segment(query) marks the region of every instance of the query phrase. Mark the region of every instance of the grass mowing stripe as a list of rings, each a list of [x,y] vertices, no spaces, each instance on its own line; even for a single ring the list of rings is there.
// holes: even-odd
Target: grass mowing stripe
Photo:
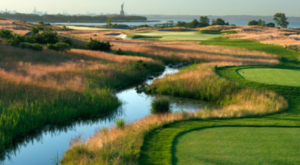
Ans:
[[[261,127],[257,128],[251,127],[224,127],[220,128],[214,128],[204,129],[188,132],[179,136],[175,140],[173,149],[175,150],[175,157],[173,160],[173,164],[208,164],[249,164],[250,161],[253,164],[300,164],[300,153],[299,149],[300,145],[299,137],[300,133],[300,128],[277,128]]]

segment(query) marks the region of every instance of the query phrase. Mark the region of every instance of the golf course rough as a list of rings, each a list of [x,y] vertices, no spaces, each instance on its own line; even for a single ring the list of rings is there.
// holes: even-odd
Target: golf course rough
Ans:
[[[252,68],[250,69],[246,69],[238,70],[237,73],[242,77],[250,81],[255,82],[267,84],[277,85],[288,86],[293,86],[297,87],[300,86],[300,70],[296,69],[290,69],[270,68]]]

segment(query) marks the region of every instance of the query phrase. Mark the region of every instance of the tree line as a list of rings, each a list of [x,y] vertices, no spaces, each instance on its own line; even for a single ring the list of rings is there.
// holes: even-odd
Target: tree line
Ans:
[[[67,15],[63,15],[59,14],[55,15],[42,15],[42,16],[34,14],[26,14],[18,13],[14,14],[6,13],[0,13],[0,17],[16,20],[34,22],[40,21],[49,22],[72,22],[91,23],[105,23],[106,21],[109,17],[111,18],[113,22],[118,22],[129,21],[127,22],[136,21],[147,21],[147,18],[142,16],[119,16],[121,15],[109,16],[102,15],[96,16],[85,16]]]
[[[275,21],[277,25],[277,27],[287,28],[289,24],[288,19],[284,13],[276,13],[273,18],[274,22]],[[258,21],[254,20],[253,20],[248,23],[249,27],[251,25],[263,26],[270,27],[275,27],[275,23],[271,22],[267,23],[263,20],[259,19]]]
[[[176,26],[181,27],[193,28],[202,27],[206,27],[212,25],[229,25],[229,22],[225,22],[222,18],[213,19],[210,25],[210,19],[206,16],[202,16],[199,18],[199,22],[197,19],[195,19],[191,22],[184,22],[178,21],[176,25]]]

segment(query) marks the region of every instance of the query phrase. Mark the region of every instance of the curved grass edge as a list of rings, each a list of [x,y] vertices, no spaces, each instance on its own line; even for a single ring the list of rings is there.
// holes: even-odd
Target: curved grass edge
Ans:
[[[75,164],[79,162],[83,164],[170,164],[170,160],[168,158],[172,157],[170,153],[157,152],[162,148],[159,147],[165,148],[165,146],[169,148],[172,147],[172,142],[177,134],[179,132],[173,131],[168,131],[171,135],[166,136],[162,139],[152,138],[155,133],[161,132],[158,130],[163,130],[173,123],[175,123],[187,120],[208,121],[212,120],[205,120],[200,118],[209,118],[211,116],[206,116],[198,112],[193,113],[181,112],[181,113],[158,115],[153,115],[140,120],[135,123],[129,123],[122,129],[115,127],[109,129],[105,128],[97,133],[86,142],[81,141],[74,143],[70,149],[66,153],[64,157],[61,161],[61,164]],[[150,139],[156,144],[158,144],[159,148],[148,150],[145,148]],[[162,156],[161,160],[158,158],[152,159],[144,150],[150,151],[151,154]],[[224,119],[234,118],[237,116],[226,116],[213,116],[210,118],[223,118]],[[209,115],[212,111],[208,110]],[[147,162],[147,160],[151,160],[151,162]],[[258,114],[260,117],[262,114]],[[155,146],[152,143],[151,146]]]
[[[244,79],[235,73],[238,68],[257,67],[273,67],[271,66],[225,66],[225,67],[216,68],[216,72],[221,76],[231,81],[235,81],[244,86],[249,86],[255,89],[274,90],[285,96],[288,100],[291,105],[287,110],[264,116],[255,116],[238,119],[230,119],[208,120],[194,119],[176,122],[157,129],[150,134],[150,136],[146,137],[141,153],[141,157],[138,164],[170,164],[174,163],[173,161],[174,155],[172,155],[175,138],[181,134],[191,131],[200,129],[213,127],[220,126],[231,126],[274,127],[300,127],[300,121],[293,119],[289,119],[289,116],[293,116],[292,118],[298,118],[293,115],[300,115],[300,105],[296,105],[297,103],[297,99],[300,100],[299,96],[297,96],[297,89],[300,93],[300,88],[279,86],[277,85],[269,85],[252,82]],[[279,122],[276,117],[281,115],[287,117]],[[296,91],[289,96],[289,92],[284,91],[288,88],[292,88],[289,90]],[[284,66],[272,66],[275,68],[282,67],[286,67]],[[158,146],[156,141],[161,141]],[[157,153],[154,154],[150,151],[154,151]],[[154,162],[153,160],[158,160]]]

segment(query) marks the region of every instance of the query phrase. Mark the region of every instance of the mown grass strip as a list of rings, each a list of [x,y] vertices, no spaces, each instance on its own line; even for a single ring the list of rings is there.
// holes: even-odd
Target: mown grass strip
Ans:
[[[222,37],[217,37],[219,38],[215,38],[201,42],[201,44],[210,45],[216,45],[233,47],[244,48],[244,49],[260,51],[264,52],[278,55],[280,59],[285,65],[290,64],[298,64],[300,54],[297,52],[290,50],[286,49],[282,46],[269,44],[263,44],[257,41],[246,40],[240,39],[230,39]]]
[[[300,146],[300,142],[298,138],[300,134],[300,128],[289,127],[291,128],[283,127],[217,127],[215,128],[211,128],[192,131],[176,137],[173,148],[174,152],[173,160],[173,164],[183,165],[188,164],[205,164],[209,165],[218,164],[249,164],[250,161],[253,164],[300,164],[300,152],[298,149]]]
[[[269,68],[254,68],[250,69],[246,69],[238,70],[238,74],[240,75],[247,80],[261,83],[270,84],[280,85],[295,86],[300,86],[300,70],[285,69]]]

